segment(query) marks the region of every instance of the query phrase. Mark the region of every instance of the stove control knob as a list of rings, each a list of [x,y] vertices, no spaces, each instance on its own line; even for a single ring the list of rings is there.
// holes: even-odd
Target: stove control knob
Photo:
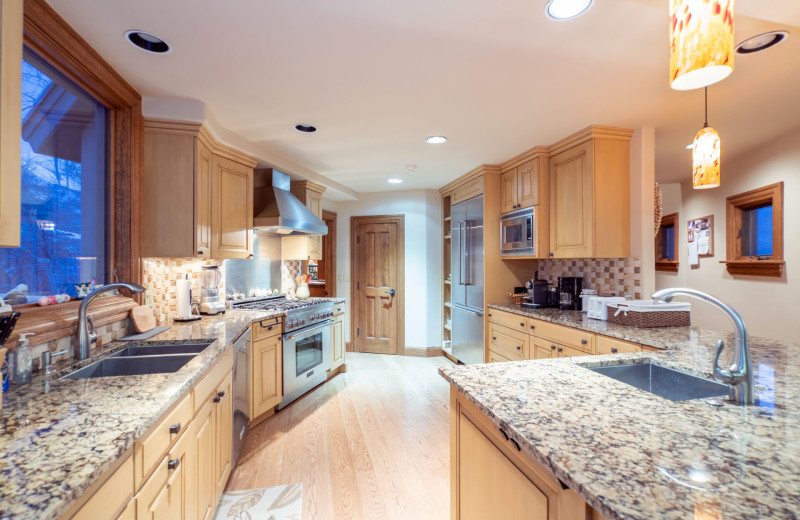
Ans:
[[[296,320],[289,320],[286,322],[286,326],[290,328],[293,327],[294,327],[295,321]]]

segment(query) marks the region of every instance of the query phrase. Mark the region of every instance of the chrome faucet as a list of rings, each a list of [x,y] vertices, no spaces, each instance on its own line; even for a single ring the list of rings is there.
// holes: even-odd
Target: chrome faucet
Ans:
[[[651,297],[663,302],[671,302],[674,296],[681,295],[693,297],[708,302],[726,313],[734,324],[736,348],[733,353],[732,363],[728,371],[719,366],[719,358],[725,346],[724,340],[717,341],[713,364],[715,378],[722,382],[730,385],[729,399],[741,405],[753,404],[755,400],[755,392],[754,375],[749,350],[747,330],[743,318],[737,311],[711,295],[690,288],[669,288],[653,292]]]
[[[90,355],[91,345],[95,343],[97,339],[97,335],[91,315],[87,317],[87,309],[92,300],[101,294],[117,289],[127,289],[133,294],[138,294],[146,291],[143,286],[136,284],[124,282],[118,282],[105,285],[89,293],[82,301],[79,307],[78,322],[79,348],[75,353],[75,360],[86,360]],[[92,327],[90,332],[87,322]]]

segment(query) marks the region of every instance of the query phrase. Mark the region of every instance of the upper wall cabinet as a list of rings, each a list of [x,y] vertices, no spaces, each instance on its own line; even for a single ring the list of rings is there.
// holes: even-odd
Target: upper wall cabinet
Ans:
[[[0,84],[0,247],[19,247],[21,231],[21,150],[20,146],[21,134],[21,76],[23,41],[23,2],[19,0],[1,0],[0,5],[0,69],[2,73]]]
[[[501,213],[505,213],[519,209],[531,207],[540,204],[540,158],[534,158],[501,174]]]
[[[533,236],[536,255],[500,255],[505,259],[517,259],[548,258],[550,249],[549,236],[549,186],[548,163],[548,148],[537,146],[506,162],[501,165],[500,186],[500,213],[504,214],[514,211],[535,207]]]
[[[311,259],[318,260],[322,258],[322,235],[312,235],[310,236],[292,236],[283,238],[283,258],[287,260],[306,260]],[[308,181],[293,181],[290,188],[291,193],[307,206],[315,216],[322,219],[322,196],[326,188],[324,186]]]
[[[630,256],[630,148],[631,130],[592,126],[550,147],[549,175],[550,187],[550,258],[622,258]]]
[[[257,162],[254,158],[216,142],[201,124],[145,121],[145,130],[142,235],[143,257],[246,258],[252,256],[253,198],[253,169]]]

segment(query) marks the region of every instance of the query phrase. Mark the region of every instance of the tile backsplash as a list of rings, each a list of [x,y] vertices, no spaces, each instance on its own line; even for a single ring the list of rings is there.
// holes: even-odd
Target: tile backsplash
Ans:
[[[641,260],[634,258],[606,258],[602,259],[544,259],[538,261],[539,277],[547,280],[552,284],[557,284],[558,276],[575,276],[584,278],[583,287],[597,290],[599,295],[606,296],[614,295],[623,296],[628,294],[632,295],[637,299],[641,299]]]
[[[74,353],[78,347],[78,335],[72,335],[38,345],[32,347],[34,370],[40,370],[40,366],[41,354],[48,351],[52,353],[67,350],[67,354],[52,359],[52,368],[56,371],[75,362]],[[134,332],[129,318],[97,327],[96,331],[98,335],[97,342],[92,348],[99,347],[117,340]]]
[[[288,260],[286,261],[282,261],[281,266],[281,275],[282,291],[286,294],[288,298],[295,298],[296,283],[295,280],[300,274],[302,261],[298,260]]]
[[[176,281],[183,278],[185,274],[189,273],[189,278],[192,282],[192,298],[200,299],[201,281],[201,271],[203,266],[210,265],[219,265],[221,274],[220,287],[221,294],[225,295],[225,281],[224,262],[206,259],[180,258],[144,258],[143,263],[143,284],[147,290],[153,290],[154,301],[152,305],[157,322],[161,323],[177,315],[176,306],[177,302]]]

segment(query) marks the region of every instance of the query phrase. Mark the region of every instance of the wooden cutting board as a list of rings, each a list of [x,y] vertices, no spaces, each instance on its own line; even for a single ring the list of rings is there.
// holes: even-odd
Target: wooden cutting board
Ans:
[[[152,310],[149,306],[139,306],[134,308],[130,312],[131,318],[134,329],[139,333],[147,332],[155,327],[156,325],[155,317]]]

